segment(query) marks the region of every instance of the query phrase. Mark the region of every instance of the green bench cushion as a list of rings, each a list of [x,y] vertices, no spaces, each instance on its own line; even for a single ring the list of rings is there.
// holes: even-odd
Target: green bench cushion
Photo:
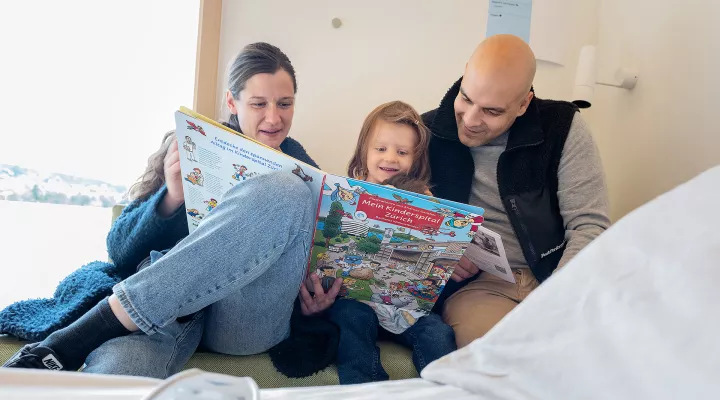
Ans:
[[[206,371],[238,376],[247,376],[253,378],[261,388],[338,385],[337,368],[333,365],[309,377],[296,379],[284,376],[275,369],[267,353],[250,356],[233,356],[211,353],[200,352],[193,355],[185,368],[198,368]],[[417,378],[417,373],[411,361],[411,351],[392,342],[379,342],[382,364],[392,380]],[[25,343],[9,336],[0,336],[0,363],[4,363],[8,359]]]

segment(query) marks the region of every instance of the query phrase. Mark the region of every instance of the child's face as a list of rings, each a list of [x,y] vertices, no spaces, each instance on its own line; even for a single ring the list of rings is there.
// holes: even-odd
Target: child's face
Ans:
[[[400,173],[406,173],[411,169],[414,159],[414,149],[417,143],[416,134],[412,127],[407,125],[387,122],[382,120],[378,120],[372,130],[366,158],[366,163],[368,171],[367,181],[373,183],[380,183]]]

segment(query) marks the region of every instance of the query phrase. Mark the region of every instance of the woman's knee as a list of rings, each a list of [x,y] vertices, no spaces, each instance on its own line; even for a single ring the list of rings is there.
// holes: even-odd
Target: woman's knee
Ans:
[[[292,216],[311,215],[317,200],[313,198],[311,190],[301,178],[289,172],[278,171],[250,178],[234,186],[223,197],[224,208],[230,206],[239,206],[252,209],[258,213],[283,219]]]
[[[259,175],[237,184],[226,193],[225,201],[232,199],[236,194],[249,192],[259,200],[263,200],[274,204],[283,202],[296,203],[295,199],[311,200],[311,191],[307,184],[300,178],[292,173],[281,171],[276,171],[270,173]]]

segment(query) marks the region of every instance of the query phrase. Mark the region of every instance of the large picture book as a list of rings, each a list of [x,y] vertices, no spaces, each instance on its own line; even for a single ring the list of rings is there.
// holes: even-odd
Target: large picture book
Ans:
[[[500,236],[482,227],[484,209],[476,207],[327,173],[267,146],[186,108],[181,108],[176,114],[176,134],[179,146],[185,203],[189,228],[191,233],[221,201],[223,194],[246,179],[275,171],[285,171],[297,175],[311,190],[313,197],[317,199],[317,214],[308,263],[308,274],[317,274],[327,287],[334,279],[343,278],[340,296],[362,301],[375,309],[383,326],[392,331],[402,331],[431,309],[451,275],[458,260],[465,254],[482,269],[511,281],[515,281],[507,263]]]

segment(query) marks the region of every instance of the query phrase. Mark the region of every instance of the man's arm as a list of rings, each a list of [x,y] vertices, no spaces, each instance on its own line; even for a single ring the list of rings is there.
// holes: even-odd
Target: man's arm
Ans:
[[[563,149],[558,171],[558,194],[560,212],[563,219],[566,231],[565,238],[567,242],[563,255],[558,266],[558,270],[562,267],[590,242],[610,226],[609,211],[609,203],[603,168],[597,147],[593,139],[589,128],[580,113],[576,113]]]

